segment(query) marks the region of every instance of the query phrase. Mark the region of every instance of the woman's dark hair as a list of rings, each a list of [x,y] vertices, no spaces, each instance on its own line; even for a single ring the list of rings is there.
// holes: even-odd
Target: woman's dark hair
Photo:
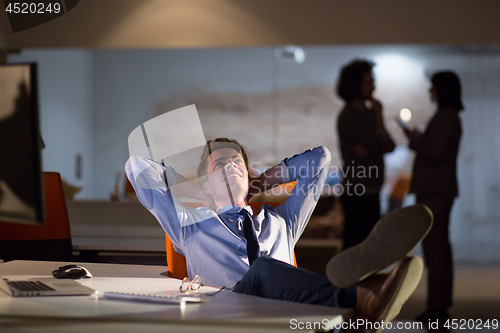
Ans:
[[[213,140],[208,140],[205,146],[202,154],[200,163],[198,167],[197,173],[200,180],[204,181],[207,173],[208,162],[208,158],[210,154],[217,150],[225,148],[230,148],[235,150],[242,155],[247,169],[248,171],[248,156],[244,149],[238,141],[234,139],[222,138],[217,138]]]
[[[339,79],[337,83],[337,95],[345,101],[348,102],[353,100],[359,97],[361,84],[365,73],[372,73],[372,68],[376,65],[372,62],[367,60],[355,60],[348,64],[341,69],[341,73]]]
[[[454,72],[448,71],[442,71],[434,74],[431,79],[432,84],[436,91],[436,96],[439,109],[448,107],[453,109],[457,112],[464,109],[461,99],[461,86],[460,81],[458,77]]]

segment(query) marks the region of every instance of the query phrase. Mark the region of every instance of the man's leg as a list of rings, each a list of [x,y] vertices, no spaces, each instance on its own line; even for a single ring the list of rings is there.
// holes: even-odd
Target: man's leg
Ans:
[[[413,249],[428,233],[432,225],[432,213],[429,208],[423,205],[416,205],[398,209],[391,212],[379,220],[369,235],[363,242],[344,251],[333,257],[329,262],[326,268],[327,276],[332,283],[337,286],[343,288],[353,285],[359,282],[378,271],[390,265],[409,254]]]
[[[334,306],[352,305],[354,291],[351,286],[356,286],[356,309],[359,315],[371,322],[386,322],[395,318],[404,303],[417,286],[423,271],[423,262],[419,257],[405,257],[428,233],[432,225],[432,213],[425,205],[417,205],[393,211],[380,220],[365,241],[333,257],[327,265],[327,276],[333,287],[326,284],[324,278],[289,265],[284,268],[273,268],[284,264],[265,257],[256,267],[257,259],[234,291],[263,297],[316,304],[324,304],[331,301]],[[399,260],[397,264],[390,273],[374,274],[379,270],[384,268]],[[378,332],[382,329],[373,329]],[[319,288],[314,284],[319,283]]]
[[[298,268],[274,259],[270,257],[265,256],[259,258],[251,265],[250,269],[239,283],[235,287],[233,291],[240,293],[274,299],[296,302],[337,307],[355,308],[356,304],[356,285],[345,289],[334,286],[325,275],[321,275],[304,269]]]
[[[372,324],[365,327],[373,332],[378,332],[385,328],[380,325],[372,325],[376,323],[387,323],[395,318],[403,305],[417,286],[423,272],[423,261],[417,257],[408,257],[401,259],[390,273],[375,274],[356,285],[346,288],[339,288],[331,284],[326,277],[309,271],[292,266],[268,257],[261,257],[256,260],[240,282],[233,290],[239,293],[268,298],[312,304],[355,308],[359,316]]]

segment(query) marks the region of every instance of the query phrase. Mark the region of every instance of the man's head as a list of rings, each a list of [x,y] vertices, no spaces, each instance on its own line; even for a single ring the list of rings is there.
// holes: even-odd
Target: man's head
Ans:
[[[218,139],[208,141],[204,149],[198,169],[198,175],[204,192],[212,197],[217,206],[232,205],[245,205],[245,198],[248,192],[249,185],[248,158],[245,151],[238,141],[225,138],[216,138]]]
[[[375,64],[373,62],[365,60],[354,60],[354,61],[343,67],[337,84],[337,95],[345,101],[348,102],[357,99],[365,100],[372,99],[372,95],[374,88],[374,81],[372,73],[372,70]]]

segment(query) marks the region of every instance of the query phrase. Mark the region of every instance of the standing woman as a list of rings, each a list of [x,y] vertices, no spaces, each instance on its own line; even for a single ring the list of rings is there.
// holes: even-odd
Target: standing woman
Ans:
[[[416,318],[426,324],[430,318],[434,322],[437,318],[442,325],[449,318],[448,309],[452,304],[453,272],[452,252],[449,240],[449,218],[454,199],[458,194],[456,163],[462,129],[458,112],[464,109],[461,100],[461,85],[458,76],[452,72],[447,71],[434,74],[431,79],[432,85],[430,92],[432,101],[437,103],[438,108],[423,134],[415,130],[404,130],[410,141],[410,148],[417,152],[414,164],[410,191],[416,194],[417,202],[428,206],[434,214],[434,223],[432,229],[423,241],[423,247],[426,264],[428,268],[428,288],[427,311]]]

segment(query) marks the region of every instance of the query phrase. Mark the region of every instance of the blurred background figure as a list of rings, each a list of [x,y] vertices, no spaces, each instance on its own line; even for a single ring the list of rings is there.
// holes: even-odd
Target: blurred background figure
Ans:
[[[423,134],[415,130],[404,130],[410,141],[410,148],[417,152],[413,170],[413,174],[410,191],[416,194],[417,202],[427,205],[432,211],[434,215],[434,224],[430,232],[423,242],[425,261],[428,268],[428,289],[427,310],[416,319],[426,323],[430,320],[434,321],[438,319],[442,323],[449,318],[448,309],[452,305],[453,271],[452,254],[449,239],[449,216],[455,198],[458,194],[456,167],[457,156],[462,129],[461,122],[458,112],[464,109],[461,100],[461,85],[458,76],[452,72],[440,72],[433,75],[431,80],[432,84],[430,91],[431,100],[437,104],[437,110],[432,118]]]
[[[345,216],[344,239],[344,250],[363,241],[370,232],[380,217],[380,206],[379,193],[384,180],[384,154],[393,151],[395,145],[385,128],[383,119],[381,103],[372,96],[375,87],[372,71],[375,63],[365,60],[355,60],[342,68],[337,85],[337,94],[346,103],[339,116],[337,124],[340,146],[343,162],[343,191],[341,198]]]

